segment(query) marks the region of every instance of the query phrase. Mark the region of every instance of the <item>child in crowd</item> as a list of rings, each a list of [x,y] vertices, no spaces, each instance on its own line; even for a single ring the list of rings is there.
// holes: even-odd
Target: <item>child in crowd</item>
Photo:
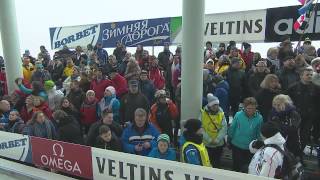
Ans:
[[[158,138],[157,139],[157,147],[153,148],[151,152],[149,153],[148,157],[150,157],[162,159],[174,161],[176,160],[176,152],[171,148],[170,147],[170,137],[166,134],[160,134]]]

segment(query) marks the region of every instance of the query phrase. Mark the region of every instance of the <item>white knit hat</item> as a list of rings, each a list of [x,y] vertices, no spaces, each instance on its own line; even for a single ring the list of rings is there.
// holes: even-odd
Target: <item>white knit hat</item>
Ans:
[[[210,107],[214,105],[219,105],[219,99],[211,93],[210,92],[207,96],[207,100],[208,102],[207,106]]]
[[[111,92],[112,95],[115,95],[116,93],[116,91],[114,87],[112,86],[108,86],[105,90],[105,91],[109,90],[107,91]]]

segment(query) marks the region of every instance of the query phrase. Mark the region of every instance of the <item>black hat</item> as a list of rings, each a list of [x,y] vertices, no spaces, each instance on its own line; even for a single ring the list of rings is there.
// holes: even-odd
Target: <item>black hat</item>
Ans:
[[[250,44],[246,42],[244,42],[243,45],[244,49],[247,49],[251,47],[251,44]]]
[[[202,126],[202,124],[200,120],[196,119],[190,119],[185,123],[184,128],[185,128],[187,132],[192,133],[196,133]]]
[[[269,121],[265,123],[264,123],[261,128],[261,133],[264,137],[269,138],[273,136],[279,132],[280,132],[279,126],[274,122]]]
[[[207,40],[206,45],[209,44],[212,48],[212,44],[209,40],[208,42]]]

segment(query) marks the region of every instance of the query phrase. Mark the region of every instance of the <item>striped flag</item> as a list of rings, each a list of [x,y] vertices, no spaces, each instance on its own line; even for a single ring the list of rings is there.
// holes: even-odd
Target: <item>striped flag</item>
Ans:
[[[294,24],[294,29],[295,31],[299,29],[305,20],[306,14],[304,14],[300,16]]]
[[[306,0],[304,4],[298,11],[300,15],[302,15],[306,13],[307,13],[307,11],[311,8],[313,0],[307,0],[307,2]]]

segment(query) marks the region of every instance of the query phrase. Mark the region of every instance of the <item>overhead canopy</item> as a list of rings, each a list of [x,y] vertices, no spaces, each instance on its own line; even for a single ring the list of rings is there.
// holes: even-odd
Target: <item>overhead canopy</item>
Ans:
[[[168,18],[147,19],[130,21],[105,23],[87,25],[56,27],[50,28],[51,46],[52,49],[61,49],[65,44],[69,47],[84,46],[88,44],[96,45],[99,41],[104,48],[115,47],[118,41],[127,46],[132,47],[140,44],[144,46],[161,46],[166,43],[177,44],[181,44],[182,40],[182,17],[170,17]],[[299,16],[298,9],[302,6],[291,6],[289,7],[271,8],[267,9],[247,11],[212,14],[205,15],[205,25],[204,40],[214,42],[227,42],[233,40],[237,42],[277,42],[281,41],[284,35],[288,35],[293,42],[299,40],[305,26],[295,31],[293,27],[294,23]],[[310,19],[309,25],[305,31],[305,36],[313,40],[320,40],[320,4],[318,4],[317,9]]]

